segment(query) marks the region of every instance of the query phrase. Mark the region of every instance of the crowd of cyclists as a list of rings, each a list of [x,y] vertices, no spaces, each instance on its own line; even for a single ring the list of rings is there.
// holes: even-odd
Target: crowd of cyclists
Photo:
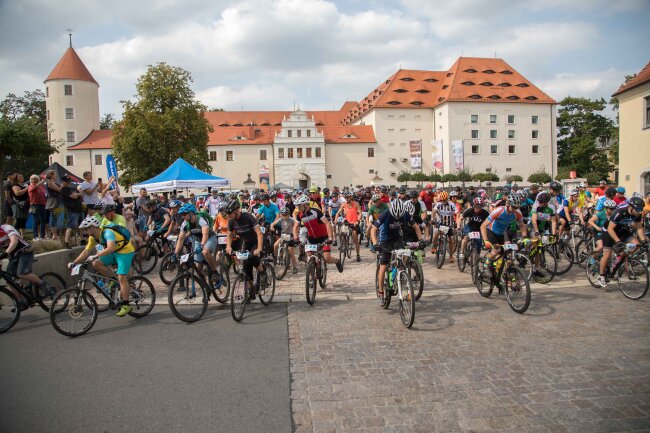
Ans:
[[[624,255],[643,254],[647,292],[648,238],[650,231],[650,193],[644,198],[637,192],[628,197],[624,188],[609,187],[601,180],[599,187],[589,190],[583,182],[570,191],[564,191],[560,182],[552,181],[545,189],[536,184],[526,188],[508,185],[498,188],[490,195],[483,188],[437,188],[431,183],[419,188],[377,186],[320,188],[315,186],[302,190],[243,191],[235,193],[213,189],[206,197],[185,197],[172,194],[150,196],[144,188],[130,204],[120,205],[103,201],[87,206],[79,227],[86,238],[84,251],[68,265],[71,270],[87,262],[101,275],[115,279],[112,284],[120,293],[117,316],[132,314],[129,275],[144,270],[145,252],[156,238],[160,240],[161,269],[180,269],[179,261],[190,253],[214,291],[230,282],[223,276],[225,259],[236,263],[235,252],[248,252],[241,266],[247,281],[247,304],[270,285],[269,274],[262,271],[265,257],[277,264],[278,249],[286,243],[292,274],[300,272],[300,263],[305,260],[305,245],[318,245],[324,261],[343,273],[345,254],[354,255],[357,262],[361,261],[361,247],[377,253],[376,288],[378,303],[386,308],[391,282],[386,272],[393,253],[409,244],[414,250],[430,252],[439,269],[447,258],[463,270],[470,254],[473,280],[480,272],[494,274],[501,264],[504,247],[518,243],[523,249],[552,244],[553,262],[583,263],[594,276],[594,286],[607,287],[611,266],[617,266]],[[54,296],[53,290],[32,273],[33,254],[30,244],[16,227],[4,223],[0,228],[0,258],[9,258],[8,272],[40,288],[42,297]],[[520,255],[518,266],[529,265],[531,277],[536,277],[548,270],[545,255]],[[7,289],[16,302],[14,309],[24,310],[31,305],[22,293],[9,285]],[[345,239],[352,241],[337,258],[332,249]],[[568,242],[570,235],[574,240],[577,232],[582,248]],[[479,262],[476,258],[483,248],[489,251]]]

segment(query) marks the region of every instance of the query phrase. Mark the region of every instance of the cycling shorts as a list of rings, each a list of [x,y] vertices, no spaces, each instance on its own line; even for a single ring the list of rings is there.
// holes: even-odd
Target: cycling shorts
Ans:
[[[391,256],[393,250],[401,248],[404,244],[404,241],[401,239],[396,239],[390,240],[380,242],[380,264],[385,265],[389,264]]]
[[[505,236],[503,235],[499,235],[495,234],[492,230],[488,229],[487,230],[487,237],[489,242],[493,244],[503,245],[505,241]]]
[[[213,235],[208,238],[208,240],[204,246],[204,249],[207,248],[211,254],[215,254],[217,250],[217,237]],[[204,263],[205,259],[202,252],[194,255],[194,260],[200,263]],[[193,241],[193,246],[194,250],[201,245],[200,241]]]
[[[327,236],[323,236],[325,237],[320,237],[316,238],[308,237],[307,239],[309,244],[319,244],[323,243],[329,239]],[[331,245],[325,244],[323,247],[323,252],[330,252],[331,250]]]
[[[130,271],[135,253],[131,251],[131,253],[122,254],[114,253],[104,256],[100,256],[99,258],[102,263],[107,266],[117,265],[116,275],[127,275]]]

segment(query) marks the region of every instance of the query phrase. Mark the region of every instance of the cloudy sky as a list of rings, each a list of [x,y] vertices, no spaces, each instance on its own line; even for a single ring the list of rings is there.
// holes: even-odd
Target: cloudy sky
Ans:
[[[500,57],[558,101],[566,95],[609,98],[627,74],[638,72],[650,59],[650,0],[391,0],[114,0],[110,2],[87,0],[0,0],[0,96],[44,87],[43,82],[69,44],[66,28],[73,28],[73,46],[100,85],[100,111],[121,115],[121,100],[133,99],[136,81],[149,64],[164,61],[192,72],[195,94],[207,107],[234,110],[289,110],[295,102],[305,109],[337,109],[344,101],[361,99],[399,68],[447,70],[459,56]]]

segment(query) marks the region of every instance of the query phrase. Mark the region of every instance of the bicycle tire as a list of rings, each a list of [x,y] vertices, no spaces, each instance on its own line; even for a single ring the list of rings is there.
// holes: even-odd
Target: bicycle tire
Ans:
[[[340,261],[342,265],[344,265],[347,257],[347,240],[345,236],[341,234],[339,241],[339,261]]]
[[[439,269],[443,266],[446,258],[446,243],[442,236],[446,236],[447,235],[443,233],[438,238],[436,254],[436,267]]]
[[[236,322],[240,322],[243,318],[247,302],[248,302],[249,298],[246,278],[244,274],[239,274],[235,279],[230,293],[231,315]]]
[[[260,301],[263,305],[268,306],[272,302],[274,295],[276,287],[276,280],[275,271],[273,267],[265,263],[262,263],[263,270],[266,274],[269,283],[266,288],[262,288],[260,283],[259,293],[258,293]]]
[[[384,302],[382,306],[383,309],[388,309],[390,305],[392,298],[392,288],[390,285],[390,266],[388,266],[387,265],[385,274],[384,291]]]
[[[187,323],[192,323],[198,321],[206,312],[208,304],[207,294],[201,278],[189,272],[178,275],[172,282],[169,287],[168,296],[168,301],[170,309],[176,318]]]
[[[70,337],[75,337],[80,336],[88,332],[95,324],[98,314],[97,304],[93,296],[89,294],[86,290],[81,290],[77,287],[73,287],[58,293],[53,300],[49,313],[50,322],[55,330],[61,334]],[[85,316],[88,321],[72,330],[65,329],[66,319],[71,319],[73,324],[79,324],[78,320]],[[66,308],[56,308],[60,302]],[[88,314],[84,314],[84,309],[90,310]]]
[[[281,281],[287,273],[289,266],[289,257],[288,250],[285,244],[280,245],[275,263],[275,274],[278,281]]]
[[[529,256],[525,254],[518,252],[514,252],[513,257],[514,261],[517,263],[517,267],[521,269],[528,281],[530,281],[532,277],[533,271],[532,266],[532,262]]]
[[[133,264],[136,271],[141,275],[145,275],[150,273],[156,267],[158,259],[158,254],[153,246],[148,244],[144,244],[136,249],[133,260]]]
[[[313,305],[315,301],[317,284],[318,284],[317,277],[316,264],[315,260],[309,260],[307,265],[305,287],[306,299],[309,305]]]
[[[539,254],[540,265],[535,269],[542,275],[533,272],[533,278],[535,282],[543,284],[547,284],[551,282],[554,278],[556,274],[557,262],[556,258],[552,251],[546,250],[542,250]]]
[[[461,243],[459,241],[457,244],[457,248],[456,261],[460,272],[463,273],[466,267],[468,259],[468,255],[469,247],[470,243],[466,244],[465,251],[463,251],[464,258],[460,258],[460,253],[461,249],[460,247]]]
[[[576,260],[578,265],[582,267],[584,266],[586,260],[590,257],[593,250],[593,245],[591,239],[583,239],[578,242],[575,253]]]
[[[324,259],[320,261],[321,266],[317,268],[317,272],[318,280],[320,286],[323,291],[326,287],[327,281],[327,275],[328,269],[327,264],[324,260]]]
[[[0,333],[4,333],[13,327],[19,319],[21,313],[18,302],[12,293],[4,286],[0,286]]]
[[[38,300],[38,304],[44,311],[49,312],[54,297],[58,292],[63,290],[67,288],[66,284],[63,278],[58,274],[54,272],[47,272],[40,275],[39,276],[40,279],[47,282],[55,291],[55,293],[49,296],[41,297],[39,293]],[[38,290],[36,287],[34,290]]]
[[[529,283],[525,276],[524,272],[517,266],[510,266],[505,272],[503,278],[506,298],[512,310],[518,314],[522,314],[529,308],[531,296]]]
[[[133,317],[140,318],[149,314],[155,306],[156,294],[153,284],[146,277],[140,276],[133,276],[128,278],[128,282],[130,289],[129,300],[132,310],[128,314]]]
[[[490,297],[493,291],[494,284],[492,280],[492,276],[490,270],[485,268],[484,265],[486,260],[485,257],[482,257],[477,260],[474,270],[475,274],[474,283],[480,295],[486,298]]]
[[[415,316],[415,302],[416,302],[411,279],[407,271],[400,271],[398,277],[402,296],[399,300],[399,309],[401,321],[407,329],[411,328],[414,322]]]
[[[171,258],[174,253],[170,252],[165,254],[161,260],[159,271],[159,276],[161,280],[165,285],[169,286],[173,280],[178,274],[179,270],[179,264],[178,259],[171,261]]]
[[[418,301],[421,297],[423,293],[424,283],[423,269],[421,264],[416,260],[411,260],[409,266],[409,275],[413,284],[415,295],[415,300]]]
[[[625,262],[619,269],[617,279],[618,288],[625,297],[629,299],[636,300],[642,299],[646,294],[648,290],[650,282],[649,281],[648,268],[640,261],[636,259],[628,259],[626,264]]]
[[[230,292],[230,288],[220,263],[218,263],[216,271],[212,272],[208,282],[210,286],[209,290],[217,302],[224,304],[228,301]]]
[[[594,263],[589,264],[588,261],[585,267],[586,276],[589,282],[594,288],[601,288],[600,285],[596,284],[596,281],[600,274],[600,259],[594,261]]]
[[[562,275],[568,272],[572,268],[573,264],[573,254],[570,248],[563,244],[557,244],[553,245],[552,252],[556,255],[557,264],[556,275]]]

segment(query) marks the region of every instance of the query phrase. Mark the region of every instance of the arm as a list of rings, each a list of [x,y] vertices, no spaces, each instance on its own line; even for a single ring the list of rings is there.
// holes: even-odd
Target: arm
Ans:
[[[6,248],[5,253],[10,254],[15,250],[19,242],[17,236],[11,236],[9,246]]]
[[[23,189],[16,185],[15,185],[11,187],[13,191],[16,196],[23,196],[28,191],[28,187],[26,187]]]
[[[272,224],[271,222],[270,228],[273,229],[278,221],[281,220],[281,215],[279,214],[277,214],[275,219]]]
[[[201,245],[202,249],[206,244],[209,238],[210,232],[210,228],[208,225],[201,227],[202,236]]]
[[[615,232],[616,223],[610,220],[607,231],[611,238],[617,243],[621,241],[620,239]]]
[[[538,217],[537,216],[537,212],[532,212],[532,215],[531,220],[534,233],[537,235],[539,234],[538,222],[537,221]]]
[[[422,233],[418,224],[413,222],[412,227],[415,230],[418,240],[422,240]]]
[[[294,240],[298,240],[299,236],[299,231],[300,223],[296,220],[292,229],[293,233]]]
[[[257,249],[252,253],[255,255],[259,255],[262,250],[263,246],[263,236],[259,226],[256,226],[254,229],[257,236],[257,244],[258,242]]]
[[[47,182],[47,187],[57,192],[59,192],[61,191],[61,187],[54,182],[54,181],[51,180]]]
[[[179,234],[179,236],[175,246],[175,254],[180,254],[184,242],[188,235],[188,233],[182,230],[181,230]]]
[[[328,238],[331,240],[333,239],[332,228],[332,227],[329,222],[324,215],[321,219],[321,223],[322,221],[326,226],[328,234]]]
[[[588,221],[588,225],[592,228],[599,231],[600,227],[598,227],[596,223],[597,219],[597,215],[595,213]]]
[[[373,245],[376,245],[378,243],[377,240],[377,231],[378,231],[377,227],[373,224],[371,227],[371,233],[370,231],[371,238]]]

